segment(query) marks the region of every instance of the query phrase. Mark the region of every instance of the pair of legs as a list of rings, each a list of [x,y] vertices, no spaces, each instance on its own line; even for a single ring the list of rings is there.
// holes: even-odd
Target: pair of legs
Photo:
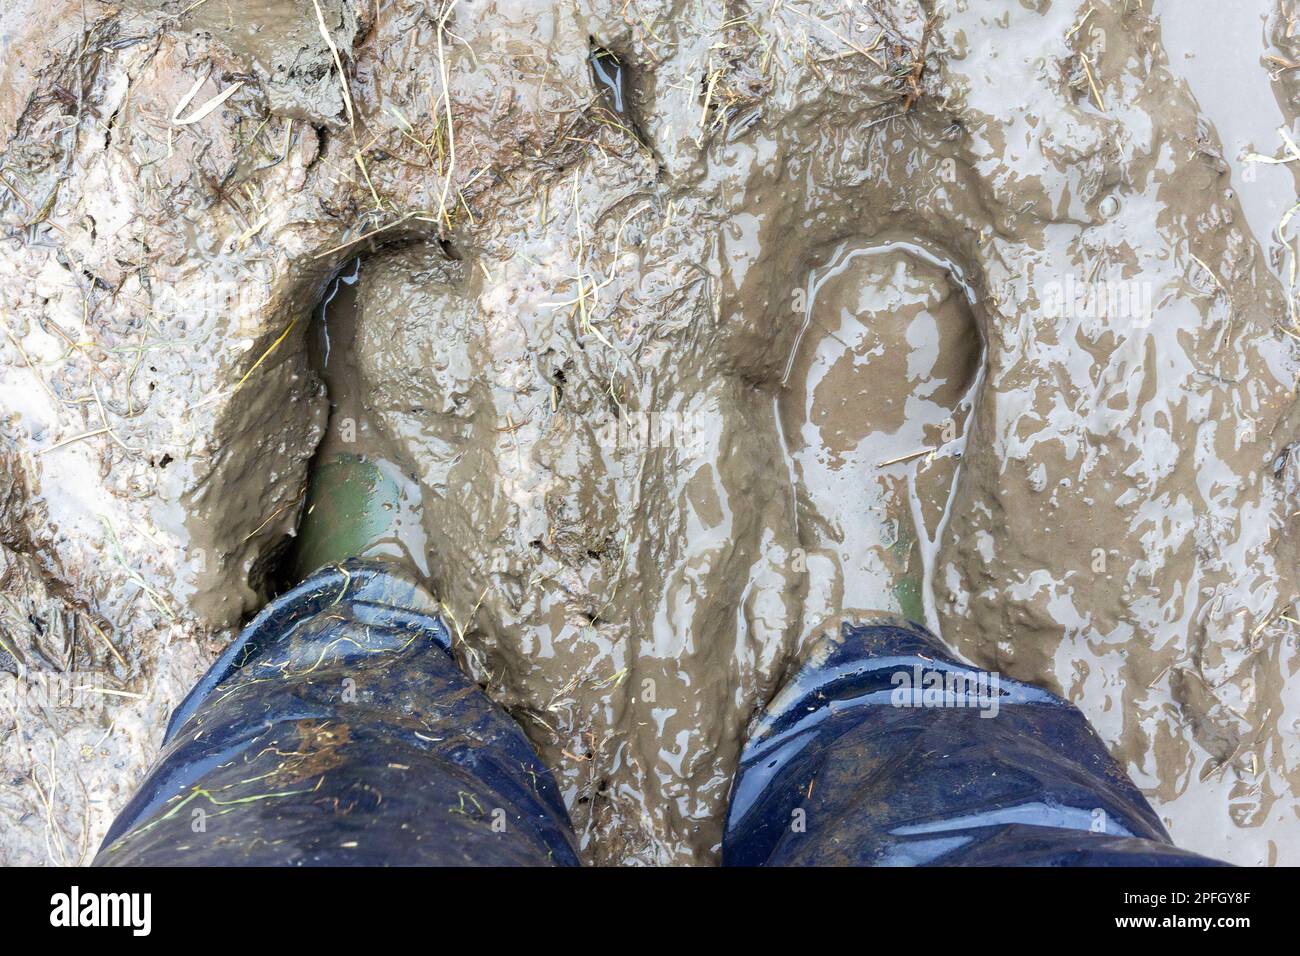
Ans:
[[[460,671],[449,651],[449,632],[426,590],[391,565],[352,559],[327,566],[265,608],[199,682],[172,717],[161,755],[152,771],[113,825],[95,862],[102,865],[577,865],[579,848],[555,783],[517,724]],[[736,865],[917,864],[1193,865],[1213,862],[1175,848],[1155,814],[1076,708],[1048,692],[961,666],[924,628],[900,620],[851,624],[827,638],[766,709],[746,744],[733,786],[722,849],[723,863]]]

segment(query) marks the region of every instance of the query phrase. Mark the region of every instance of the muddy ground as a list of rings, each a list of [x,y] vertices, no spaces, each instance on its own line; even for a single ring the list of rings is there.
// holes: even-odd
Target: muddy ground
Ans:
[[[919,616],[973,662],[1058,689],[1081,706],[1185,847],[1239,863],[1300,863],[1297,558],[1300,499],[1296,229],[1300,32],[1291,4],[1199,0],[492,3],[9,0],[0,12],[0,732],[0,863],[84,862],[150,762],[171,707],[279,581],[317,445],[351,441],[380,458],[421,513],[391,545],[423,569],[456,628],[459,660],[520,722],[558,776],[587,857],[596,862],[713,863],[732,769],[747,723],[830,621],[880,609]],[[322,322],[341,351],[320,365]]]

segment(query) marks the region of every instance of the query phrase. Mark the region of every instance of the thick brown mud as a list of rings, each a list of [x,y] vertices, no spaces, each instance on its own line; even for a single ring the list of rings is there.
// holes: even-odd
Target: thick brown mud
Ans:
[[[1060,690],[1082,708],[1187,848],[1241,863],[1297,862],[1298,464],[1295,160],[1297,28],[1288,4],[1041,2],[726,4],[350,4],[275,2],[253,20],[234,3],[131,2],[117,8],[19,2],[0,14],[0,315],[0,488],[4,686],[0,858],[83,861],[148,764],[170,706],[275,586],[304,504],[311,463],[340,450],[377,459],[400,492],[400,532],[378,548],[424,573],[453,625],[461,665],[516,717],[557,775],[588,859],[610,863],[711,863],[745,728],[829,623],[872,610],[917,616],[973,662]],[[92,707],[35,694],[38,679],[68,674],[96,683]]]

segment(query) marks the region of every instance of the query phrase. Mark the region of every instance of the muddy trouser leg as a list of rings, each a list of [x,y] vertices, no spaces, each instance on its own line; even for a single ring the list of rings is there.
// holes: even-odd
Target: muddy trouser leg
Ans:
[[[935,638],[919,626],[894,622],[843,627],[839,639],[825,642],[769,706],[746,744],[734,784],[723,843],[723,861],[730,865],[1089,865],[1158,866],[1214,865],[1214,861],[1175,848],[1157,816],[1078,709],[1047,691],[958,664]]]
[[[574,836],[553,779],[513,720],[460,671],[449,653],[449,634],[431,598],[422,588],[374,563],[350,562],[323,570],[269,605],[224,653],[174,713],[157,763],[110,830],[95,862],[100,865],[338,865],[342,864],[513,865],[578,864]]]

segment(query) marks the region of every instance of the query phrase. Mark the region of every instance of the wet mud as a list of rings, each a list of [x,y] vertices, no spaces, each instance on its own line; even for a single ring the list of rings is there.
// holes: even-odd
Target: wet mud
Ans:
[[[1,15],[0,474],[4,476],[3,678],[15,692],[3,732],[0,853],[6,861],[84,860],[148,764],[170,706],[280,582],[316,463],[341,452],[380,462],[403,520],[379,551],[416,566],[443,605],[460,665],[519,721],[558,781],[588,860],[605,863],[714,863],[735,762],[750,721],[830,624],[877,611],[913,615],[974,663],[1059,690],[1081,707],[1185,848],[1242,863],[1296,863],[1298,464],[1295,172],[1296,30],[1290,4],[1240,4],[1205,21],[1171,2],[759,4],[408,4],[272,3],[255,19],[225,0],[200,6],[135,1],[114,9],[17,2]],[[94,673],[100,708],[55,707],[29,690],[33,674]]]

